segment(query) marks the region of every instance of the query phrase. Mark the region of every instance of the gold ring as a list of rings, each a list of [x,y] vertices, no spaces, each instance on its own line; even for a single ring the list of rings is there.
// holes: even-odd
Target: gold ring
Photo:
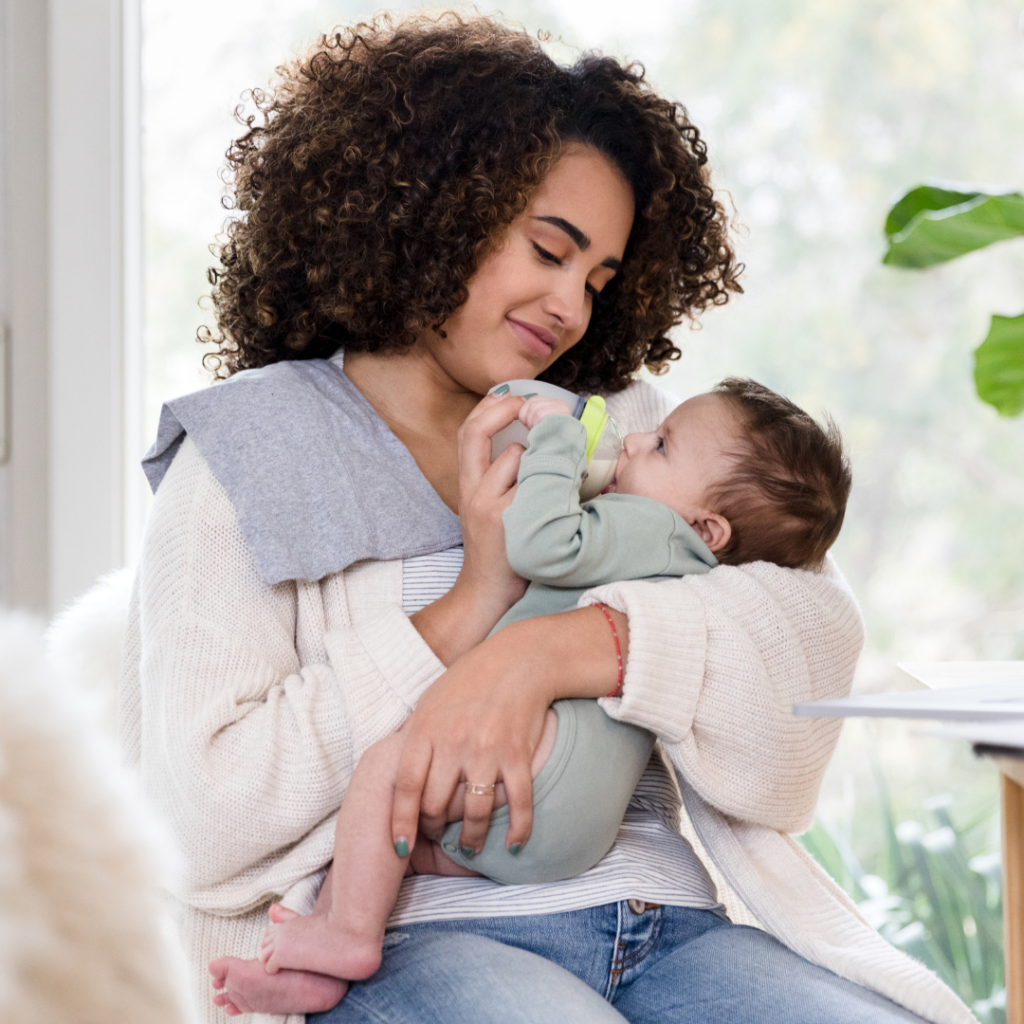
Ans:
[[[466,793],[469,794],[483,796],[493,796],[496,788],[494,783],[488,784],[471,783],[467,781],[464,784]]]

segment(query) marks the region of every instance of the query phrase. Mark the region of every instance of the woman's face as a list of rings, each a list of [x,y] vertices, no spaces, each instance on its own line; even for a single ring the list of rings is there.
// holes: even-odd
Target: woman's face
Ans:
[[[497,249],[485,257],[467,284],[468,298],[444,325],[445,338],[430,330],[419,339],[442,371],[459,387],[478,394],[507,379],[536,377],[582,338],[590,321],[594,300],[618,272],[634,219],[634,201],[631,189],[621,172],[604,156],[590,147],[575,145],[566,150],[539,187],[526,211],[511,224]]]

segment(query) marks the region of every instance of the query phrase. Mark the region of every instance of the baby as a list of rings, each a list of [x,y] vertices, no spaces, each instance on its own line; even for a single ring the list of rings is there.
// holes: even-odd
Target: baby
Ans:
[[[585,589],[622,579],[658,580],[708,572],[714,565],[764,561],[817,571],[841,528],[852,479],[836,426],[823,427],[788,400],[750,380],[727,379],[710,392],[681,403],[654,432],[627,435],[612,481],[599,498],[580,506],[579,490],[585,471],[586,431],[561,401],[537,397],[525,401],[518,416],[530,430],[528,448],[521,460],[516,496],[503,517],[510,566],[532,582],[525,595],[496,626],[496,630],[520,618],[572,609]],[[386,924],[405,873],[481,874],[503,883],[555,881],[587,871],[610,849],[637,782],[653,751],[652,734],[608,717],[594,700],[558,701],[550,711],[533,761],[534,821],[529,843],[506,847],[507,811],[500,782],[495,788],[495,812],[482,850],[461,848],[462,789],[448,808],[449,825],[438,843],[400,837],[392,843],[391,820],[396,772],[404,741],[402,729],[367,750],[352,776],[336,824],[334,862],[311,915],[305,917],[274,904],[258,962],[225,957],[211,963],[217,1002],[229,1012],[309,1013],[329,1009],[346,993],[346,980],[366,979],[379,968]]]

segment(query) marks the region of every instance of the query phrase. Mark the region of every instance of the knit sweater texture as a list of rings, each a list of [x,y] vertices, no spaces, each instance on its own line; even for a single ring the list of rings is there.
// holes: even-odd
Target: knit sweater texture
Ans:
[[[333,849],[334,819],[353,768],[367,747],[397,729],[444,668],[401,610],[402,562],[368,560],[317,581],[263,582],[226,493],[190,441],[184,441],[158,491],[148,521],[129,619],[121,691],[120,728],[123,747],[185,855],[187,868],[173,894],[203,1020],[221,1019],[211,1002],[207,962],[220,955],[255,957],[273,898],[308,912]],[[839,721],[793,717],[796,702],[847,696],[863,640],[863,625],[855,600],[834,565],[820,574],[753,562],[670,581],[613,583],[587,592],[580,603],[602,602],[629,615],[630,647],[622,698],[602,701],[607,713],[655,732],[676,773],[689,818],[679,825],[705,855],[734,919],[753,920],[805,958],[882,994],[936,1024],[967,1024],[975,1018],[935,975],[882,939],[790,835],[811,825],[822,777],[839,735]],[[608,399],[609,412],[626,432],[655,429],[675,402],[671,397],[642,382]],[[300,1024],[302,1017],[265,1017],[266,1024]]]

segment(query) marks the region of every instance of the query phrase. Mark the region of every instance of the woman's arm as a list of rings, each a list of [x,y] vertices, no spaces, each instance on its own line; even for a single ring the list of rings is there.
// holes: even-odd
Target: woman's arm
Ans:
[[[706,801],[728,814],[784,831],[800,831],[810,824],[821,780],[839,733],[838,722],[793,717],[792,703],[848,694],[864,634],[857,605],[838,573],[818,574],[757,563],[663,583],[625,582],[597,588],[583,600],[607,602],[623,647],[625,673],[622,697],[605,706],[611,715],[655,731],[673,762]],[[608,623],[599,609],[583,608],[573,612],[525,620],[500,631],[442,675],[424,695],[409,722],[410,741],[400,771],[394,823],[395,835],[409,835],[422,805],[424,832],[437,832],[452,791],[461,779],[484,784],[503,778],[510,803],[509,843],[526,841],[531,819],[530,761],[548,703],[560,697],[600,697],[615,688],[618,667]],[[467,796],[464,840],[474,846],[482,842],[492,802],[487,796]]]
[[[483,640],[513,604],[522,597],[528,583],[508,565],[502,515],[513,499],[523,447],[513,443],[491,464],[492,436],[516,419],[524,400],[514,396],[487,395],[478,404],[458,431],[459,477],[459,507],[465,554],[463,566],[456,583],[448,593],[410,618],[412,623],[437,657],[448,667]]]
[[[501,779],[505,785],[511,822],[506,843],[526,842],[532,825],[532,786],[530,763],[542,731],[546,710],[556,698],[600,698],[616,688],[619,672],[617,649],[607,620],[599,608],[585,608],[520,621],[503,628],[459,660],[424,692],[406,728],[407,738],[398,775],[393,822],[394,838],[415,836],[418,824],[429,836],[441,832],[453,791],[462,780],[485,784]],[[494,797],[466,794],[463,843],[478,848],[485,837]],[[629,633],[627,616],[612,610],[624,663],[629,657]]]
[[[655,731],[675,766],[704,799],[728,815],[787,832],[801,832],[811,825],[821,781],[842,727],[840,720],[797,718],[791,712],[793,703],[848,696],[865,633],[857,603],[841,575],[831,562],[824,573],[782,568],[760,561],[740,566],[720,566],[707,574],[664,583],[624,582],[596,588],[584,600],[600,600],[628,615],[630,623],[630,653],[622,699],[605,707],[611,715]]]

